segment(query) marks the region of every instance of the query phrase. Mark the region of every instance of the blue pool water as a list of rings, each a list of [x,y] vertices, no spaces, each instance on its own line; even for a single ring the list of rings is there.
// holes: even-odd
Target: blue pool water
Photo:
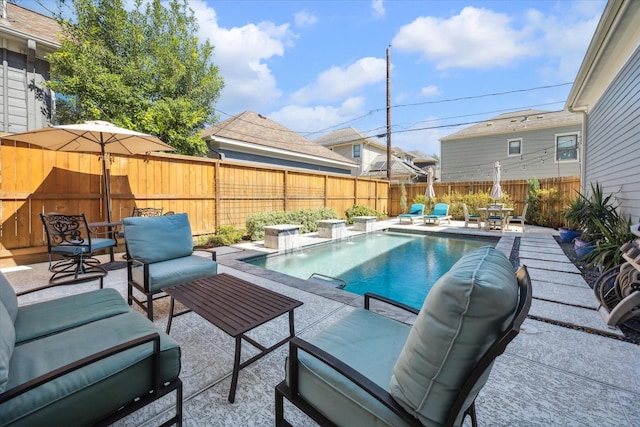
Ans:
[[[386,232],[367,234],[350,239],[299,250],[287,254],[257,258],[247,261],[255,265],[303,279],[307,279],[315,273],[344,280],[347,284],[345,290],[361,295],[367,292],[373,292],[399,301],[416,308],[420,308],[431,286],[461,258],[463,254],[486,245],[495,246],[496,239],[465,238]]]

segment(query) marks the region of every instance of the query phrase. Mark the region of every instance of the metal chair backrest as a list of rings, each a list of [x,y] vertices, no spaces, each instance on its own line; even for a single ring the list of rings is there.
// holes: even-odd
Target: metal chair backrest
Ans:
[[[136,217],[150,217],[161,216],[163,212],[163,208],[155,208],[151,207],[141,208],[135,207],[134,206],[133,211],[131,216]]]
[[[44,214],[40,214],[46,233],[49,253],[56,252],[56,248],[64,247],[66,253],[70,247],[75,247],[79,250],[70,253],[91,252],[91,236],[87,221],[84,213],[68,215],[55,213]]]
[[[492,365],[495,359],[504,352],[507,346],[518,334],[522,325],[528,314],[531,305],[532,297],[532,284],[526,266],[521,266],[517,272],[517,278],[519,290],[519,298],[514,318],[510,324],[497,339],[487,350],[478,361],[469,375],[459,393],[454,404],[450,410],[449,416],[446,425],[453,425],[459,413],[466,409],[464,404],[476,383]]]

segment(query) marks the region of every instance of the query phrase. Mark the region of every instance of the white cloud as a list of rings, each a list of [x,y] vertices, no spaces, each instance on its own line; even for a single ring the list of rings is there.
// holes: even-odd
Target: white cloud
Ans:
[[[298,105],[290,105],[272,113],[268,114],[269,118],[296,132],[303,134],[309,132],[313,132],[333,126],[339,123],[347,121],[363,115],[363,109],[365,102],[363,97],[353,97],[346,99],[339,107],[329,106],[311,106],[307,107]],[[314,139],[321,135],[310,135],[309,138]]]
[[[383,0],[372,0],[372,15],[375,19],[379,19],[384,17],[386,12],[384,7]]]
[[[380,58],[366,57],[359,60],[345,67],[339,67],[335,66],[321,73],[318,77],[315,82],[295,92],[291,97],[293,102],[305,105],[311,102],[329,102],[339,100],[352,95],[369,85],[377,83],[386,80],[386,60]]]
[[[316,16],[305,10],[303,10],[295,14],[294,22],[297,27],[306,27],[314,25],[318,20]]]
[[[271,104],[281,96],[276,80],[266,61],[276,56],[284,56],[285,48],[291,45],[294,38],[288,24],[277,25],[271,22],[252,23],[240,27],[224,28],[218,25],[216,11],[201,0],[189,2],[200,27],[200,37],[208,39],[215,46],[213,61],[226,83],[217,107],[224,111],[233,114],[249,109],[256,111]]]
[[[447,19],[428,17],[419,17],[411,23],[402,27],[392,41],[392,45],[399,50],[407,52],[419,52],[428,60],[436,62],[439,70],[453,67],[472,68],[488,68],[507,65],[515,59],[530,55],[529,49],[523,41],[520,33],[511,26],[511,19],[506,15],[488,10],[471,7],[465,7],[459,14]]]
[[[427,97],[434,96],[441,94],[440,90],[437,86],[433,85],[429,85],[429,86],[424,87],[420,90],[420,94],[423,96]]]
[[[529,27],[539,34],[535,42],[536,50],[549,58],[551,62],[545,69],[551,81],[570,81],[574,79],[596,27],[600,18],[600,12],[589,7],[585,12],[590,12],[590,15],[576,13],[572,14],[563,13],[559,16],[551,15],[545,15],[536,10],[527,10],[527,18]]]

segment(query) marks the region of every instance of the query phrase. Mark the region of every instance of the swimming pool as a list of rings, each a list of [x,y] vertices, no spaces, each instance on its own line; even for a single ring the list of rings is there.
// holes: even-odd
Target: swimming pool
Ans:
[[[366,233],[349,239],[297,250],[287,254],[261,257],[245,261],[252,264],[302,279],[307,279],[315,273],[339,279],[347,283],[343,289],[361,295],[367,292],[373,292],[399,301],[416,308],[420,308],[430,288],[463,254],[486,245],[495,246],[497,240],[489,238],[477,238],[414,234],[391,232]]]

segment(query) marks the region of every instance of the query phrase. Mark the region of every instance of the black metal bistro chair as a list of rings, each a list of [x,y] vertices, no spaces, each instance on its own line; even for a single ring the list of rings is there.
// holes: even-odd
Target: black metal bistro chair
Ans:
[[[109,238],[93,238],[84,213],[69,215],[54,213],[40,214],[46,232],[49,258],[49,271],[53,272],[48,285],[23,292],[24,293],[32,292],[52,286],[80,283],[99,279],[101,289],[103,285],[103,277],[107,275],[107,271],[100,265],[100,261],[94,257],[95,253],[117,245],[117,240]],[[54,257],[63,257],[55,261]]]

